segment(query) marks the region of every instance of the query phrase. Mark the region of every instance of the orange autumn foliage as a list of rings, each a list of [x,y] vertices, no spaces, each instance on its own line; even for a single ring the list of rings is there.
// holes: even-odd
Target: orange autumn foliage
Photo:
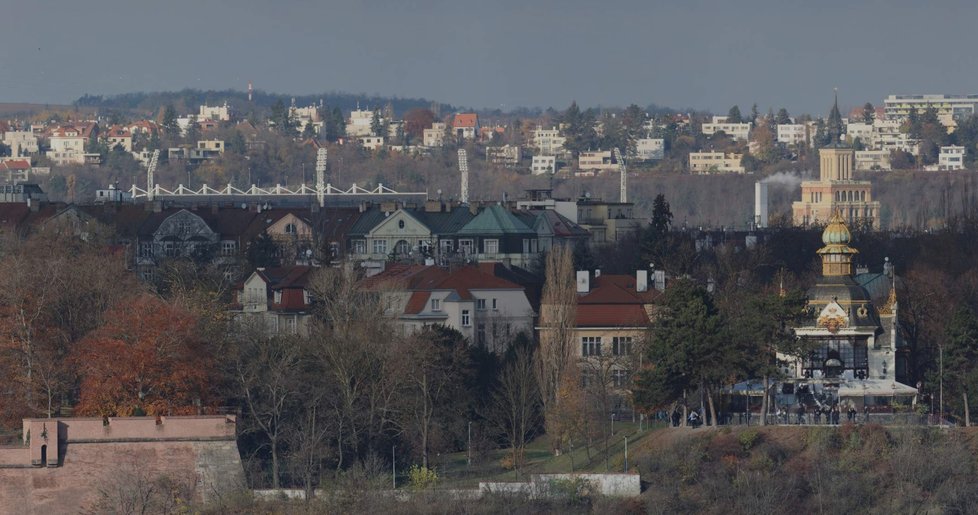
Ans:
[[[197,402],[207,403],[206,397],[214,372],[214,360],[196,335],[197,321],[192,314],[151,295],[142,295],[111,308],[106,315],[106,323],[81,342],[73,359],[81,377],[79,402],[75,409],[80,415],[129,416],[141,410],[147,415],[196,414]]]

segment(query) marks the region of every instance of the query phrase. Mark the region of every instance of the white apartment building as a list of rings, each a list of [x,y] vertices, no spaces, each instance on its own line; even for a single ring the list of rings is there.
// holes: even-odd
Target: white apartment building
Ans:
[[[787,145],[794,145],[805,144],[807,140],[807,127],[803,124],[777,124],[777,142]]]
[[[851,122],[846,125],[846,136],[850,142],[854,141],[857,138],[863,143],[867,145],[871,145],[873,133],[873,124],[861,122]]]
[[[966,118],[978,112],[978,95],[921,94],[923,95],[888,95],[884,101],[884,111],[887,118],[901,122],[907,119],[911,109],[915,109],[920,113],[930,108],[936,109],[938,117],[945,126],[952,126],[955,120]]]
[[[914,155],[918,155],[919,151],[919,146],[917,141],[910,138],[909,135],[901,131],[901,122],[891,119],[874,121],[871,142],[872,149],[889,151],[898,150],[908,152]]]
[[[369,150],[377,150],[383,147],[385,138],[381,136],[362,136],[357,138],[357,140],[362,147]]]
[[[290,118],[295,121],[295,127],[297,132],[302,133],[307,125],[311,124],[317,135],[321,130],[323,123],[320,116],[318,107],[314,105],[299,108],[293,104],[290,108]]]
[[[539,155],[551,156],[562,155],[565,151],[564,145],[567,139],[560,135],[560,130],[554,127],[549,129],[535,129],[532,134],[532,145]]]
[[[730,136],[734,139],[744,141],[748,140],[751,127],[751,123],[727,123],[704,123],[702,126],[702,134],[709,136],[721,131]]]
[[[222,106],[209,106],[203,105],[199,106],[199,119],[208,119],[222,121],[230,121],[231,117],[230,109],[227,103]]]
[[[85,163],[85,146],[87,139],[81,130],[71,126],[65,126],[57,129],[53,132],[49,139],[50,150],[45,155],[58,165],[81,164]]]
[[[965,152],[965,148],[962,146],[941,146],[938,159],[938,170],[960,170],[964,169],[964,165],[963,160]]]
[[[578,168],[582,171],[594,171],[596,172],[614,170],[618,170],[618,164],[613,158],[611,150],[606,151],[589,151],[580,153],[578,161]]]
[[[431,128],[423,130],[423,146],[428,147],[440,147],[444,145],[445,136],[447,128],[446,124],[442,122],[434,122]]]
[[[878,150],[855,151],[855,170],[860,171],[888,171],[892,170],[890,159],[890,151]]]
[[[637,160],[660,160],[664,158],[664,139],[660,138],[641,138],[636,140],[634,153],[631,157]]]
[[[534,175],[554,174],[556,171],[556,157],[551,155],[549,156],[539,155],[532,157],[531,168],[531,173]]]
[[[745,173],[745,169],[741,164],[742,154],[727,153],[716,151],[707,151],[705,152],[691,152],[689,155],[689,164],[691,173]]]
[[[39,150],[38,138],[31,131],[8,131],[3,134],[3,143],[9,147],[11,152],[11,157],[18,158],[37,154]]]
[[[362,110],[358,109],[351,112],[350,118],[346,126],[346,136],[354,138],[373,135],[371,128],[374,112],[369,110]]]

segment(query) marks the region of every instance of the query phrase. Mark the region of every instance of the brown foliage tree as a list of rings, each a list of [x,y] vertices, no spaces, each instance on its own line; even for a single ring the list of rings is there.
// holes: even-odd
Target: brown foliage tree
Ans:
[[[201,404],[208,401],[207,394],[214,375],[214,361],[197,337],[197,320],[186,311],[150,295],[142,295],[130,301],[115,305],[106,315],[106,323],[95,331],[80,344],[71,361],[78,367],[80,378],[80,398],[76,410],[80,415],[127,416],[142,412],[150,415],[167,414],[190,414],[196,412]]]

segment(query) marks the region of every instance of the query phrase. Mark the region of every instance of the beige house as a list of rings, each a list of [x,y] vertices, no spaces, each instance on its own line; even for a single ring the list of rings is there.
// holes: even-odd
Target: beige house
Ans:
[[[713,123],[706,123],[702,124],[702,135],[711,136],[721,131],[736,140],[745,141],[749,140],[749,134],[751,127],[751,123],[738,123],[717,122]]]
[[[745,173],[745,169],[741,164],[742,154],[728,153],[716,151],[706,151],[704,152],[691,152],[689,155],[689,165],[691,173]]]
[[[584,171],[602,172],[603,171],[618,171],[619,165],[613,157],[612,151],[607,150],[605,151],[592,151],[580,152],[578,160],[578,166],[579,170]]]
[[[442,122],[434,122],[431,128],[425,129],[423,131],[423,146],[428,147],[440,147],[444,145],[445,136],[447,129],[447,125]]]

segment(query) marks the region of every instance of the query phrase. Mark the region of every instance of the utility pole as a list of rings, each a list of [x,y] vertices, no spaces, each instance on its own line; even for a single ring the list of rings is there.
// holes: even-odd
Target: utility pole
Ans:
[[[938,344],[937,349],[940,354],[941,360],[941,406],[940,410],[941,416],[940,421],[941,427],[944,427],[944,345],[943,343],[939,345]]]
[[[396,446],[392,446],[392,489],[396,489],[396,459],[395,452]]]
[[[624,468],[623,472],[627,474],[628,468],[628,439],[626,434],[624,437]]]
[[[471,449],[471,426],[472,424],[470,420],[468,423],[468,433],[467,456],[467,467],[471,467],[472,458]]]

